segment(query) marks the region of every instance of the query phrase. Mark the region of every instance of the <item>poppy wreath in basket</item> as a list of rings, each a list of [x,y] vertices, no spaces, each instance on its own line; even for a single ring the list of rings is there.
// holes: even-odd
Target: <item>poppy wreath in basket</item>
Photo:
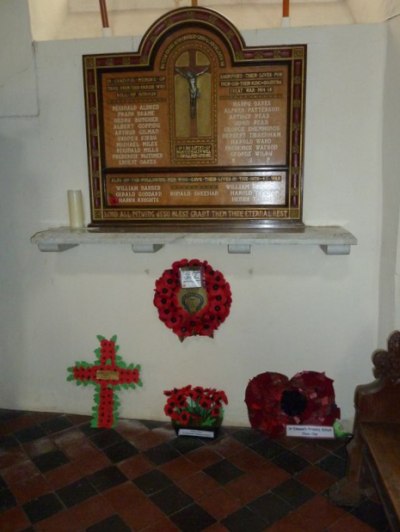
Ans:
[[[286,426],[298,424],[324,426],[332,426],[336,419],[340,419],[340,411],[335,402],[335,396],[332,379],[326,377],[324,373],[312,371],[304,371],[298,373],[289,380],[284,374],[269,372],[262,373],[251,379],[246,389],[245,398],[251,427],[262,431],[271,437],[277,437],[285,434]]]
[[[212,268],[206,261],[182,259],[173,263],[170,269],[165,270],[155,284],[154,304],[158,310],[159,318],[169,328],[183,341],[186,337],[196,335],[213,337],[213,333],[225,320],[229,313],[232,300],[230,287],[221,272]]]

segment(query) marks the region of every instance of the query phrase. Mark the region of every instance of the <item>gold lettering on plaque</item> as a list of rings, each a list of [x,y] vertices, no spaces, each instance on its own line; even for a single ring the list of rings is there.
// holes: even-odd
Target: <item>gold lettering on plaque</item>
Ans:
[[[118,371],[108,370],[98,370],[96,373],[96,379],[99,380],[119,380],[119,375]]]

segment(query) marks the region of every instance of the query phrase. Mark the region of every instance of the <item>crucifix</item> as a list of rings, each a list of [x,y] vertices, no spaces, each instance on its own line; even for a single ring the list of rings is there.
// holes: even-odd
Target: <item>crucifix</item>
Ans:
[[[101,336],[96,336],[100,342],[100,347],[95,350],[97,361],[93,365],[83,361],[75,363],[75,366],[68,368],[69,375],[66,380],[70,381],[75,380],[77,385],[86,385],[91,384],[95,386],[96,390],[94,398],[96,404],[92,409],[93,413],[91,426],[95,428],[110,428],[115,425],[118,418],[117,410],[120,403],[114,391],[123,389],[136,388],[136,386],[142,386],[142,382],[140,378],[140,365],[131,364],[127,365],[123,360],[121,356],[117,354],[119,347],[116,343],[116,335],[109,340]]]
[[[175,72],[184,78],[188,83],[190,112],[191,136],[197,136],[197,101],[200,97],[200,91],[197,84],[197,79],[204,74],[209,71],[209,66],[198,65],[196,59],[196,50],[190,49],[192,50],[188,50],[189,58],[189,65],[184,67],[179,66],[175,66]]]

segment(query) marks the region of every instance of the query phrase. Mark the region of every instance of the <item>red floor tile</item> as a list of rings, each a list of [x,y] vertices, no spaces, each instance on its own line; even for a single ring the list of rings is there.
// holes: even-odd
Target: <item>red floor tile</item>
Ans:
[[[199,504],[213,517],[220,520],[239,509],[242,505],[241,500],[227,491],[224,487],[220,487],[199,500]]]
[[[159,467],[160,471],[164,473],[170,478],[175,481],[177,481],[193,475],[198,471],[198,467],[184,456],[174,459]]]
[[[27,478],[20,482],[12,485],[10,487],[18,503],[22,504],[50,492],[54,489],[48,481],[40,474],[30,478]]]
[[[78,522],[84,530],[90,526],[99,522],[116,513],[115,510],[108,500],[101,495],[99,495],[86,500],[68,510],[68,512],[71,518],[72,522]]]
[[[57,450],[57,446],[53,440],[46,436],[38,439],[31,442],[23,443],[23,447],[29,456],[34,457],[44,453],[52,451]]]
[[[195,464],[199,469],[203,469],[219,461],[223,458],[211,448],[207,446],[203,446],[192,451],[186,454],[186,458]]]
[[[337,481],[337,478],[329,473],[315,466],[310,466],[297,474],[296,479],[311,489],[316,492],[320,492],[324,491]]]
[[[346,512],[330,503],[325,497],[318,495],[288,515],[272,526],[270,530],[274,532],[286,530],[292,530],[312,532],[325,532],[328,527],[346,515]],[[281,528],[286,526],[288,528]]]
[[[311,463],[314,463],[325,457],[329,454],[329,451],[316,443],[308,442],[307,443],[303,443],[299,445],[292,449],[293,452],[298,455],[305,459]]]
[[[3,532],[18,532],[28,528],[30,526],[30,522],[25,513],[21,508],[15,507],[1,514],[0,515],[0,530]]]
[[[26,455],[24,451],[20,448],[16,448],[9,451],[4,451],[0,450],[0,467],[1,473],[5,469],[18,465],[26,461]]]
[[[181,489],[195,500],[199,500],[213,492],[221,486],[212,478],[201,470],[195,474],[189,477],[184,478],[176,483]]]
[[[38,532],[71,532],[72,530],[75,532],[82,532],[85,530],[82,526],[81,522],[77,518],[71,511],[66,510],[58,513],[35,524],[35,530]]]
[[[27,478],[34,477],[40,473],[36,466],[29,460],[24,461],[12,467],[7,468],[1,471],[1,475],[4,480],[9,486],[23,481]]]
[[[104,496],[112,506],[117,514],[124,520],[126,524],[134,530],[140,530],[148,526],[153,525],[158,521],[162,521],[165,516],[162,511],[135,486],[130,482],[107,491]]]
[[[375,529],[369,526],[353,516],[348,514],[338,520],[333,524],[326,529],[326,532],[343,532],[347,531],[356,532],[373,532]]]
[[[135,436],[128,437],[129,439],[137,449],[141,451],[145,451],[151,448],[159,445],[165,442],[165,440],[163,436],[159,434],[155,434],[152,432],[146,431],[148,432],[141,433]]]
[[[179,532],[179,528],[176,527],[167,517],[163,517],[163,518],[156,522],[152,525],[149,526],[144,529],[143,528],[144,532]]]
[[[213,450],[218,453],[222,456],[228,458],[239,453],[245,449],[246,447],[242,444],[233,438],[228,436],[220,439],[215,442],[212,446]]]
[[[247,472],[257,471],[260,468],[265,466],[266,460],[262,456],[248,448],[244,448],[243,450],[236,454],[230,456],[229,461],[236,465],[240,469]]]
[[[152,470],[154,466],[144,455],[138,454],[118,464],[118,468],[123,472],[128,479],[133,479],[143,474]]]
[[[79,464],[73,463],[68,463],[54,469],[45,473],[44,476],[47,482],[51,485],[53,490],[55,490],[65,486],[79,479],[85,475],[85,471],[81,468]]]

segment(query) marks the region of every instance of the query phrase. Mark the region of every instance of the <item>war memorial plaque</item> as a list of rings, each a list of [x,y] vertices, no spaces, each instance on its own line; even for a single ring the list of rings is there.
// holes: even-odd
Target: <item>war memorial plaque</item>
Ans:
[[[216,12],[203,8],[182,8],[168,13],[151,26],[142,39],[138,52],[89,55],[83,57],[91,205],[91,227],[140,231],[185,230],[227,231],[302,226],[302,180],[305,95],[306,45],[247,47],[240,34],[230,22]]]

